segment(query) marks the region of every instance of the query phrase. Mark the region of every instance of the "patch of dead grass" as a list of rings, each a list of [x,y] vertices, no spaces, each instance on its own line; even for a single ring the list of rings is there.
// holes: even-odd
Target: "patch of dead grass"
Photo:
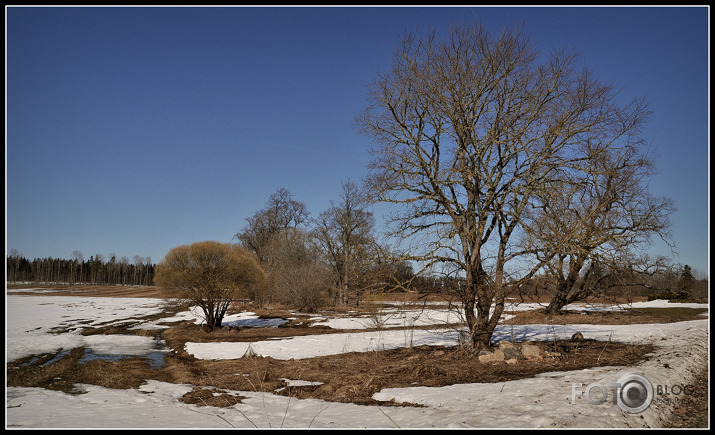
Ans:
[[[78,347],[65,352],[59,352],[55,354],[44,354],[39,356],[23,358],[7,364],[7,386],[37,387],[71,393],[76,393],[75,384],[90,384],[110,388],[137,388],[148,379],[154,379],[169,382],[173,379],[162,370],[151,369],[150,362],[142,358],[125,358],[115,361],[109,361],[98,359],[84,362],[80,362],[84,356],[86,349],[82,347]]]
[[[66,284],[6,283],[6,289],[12,291],[12,294],[33,295],[39,294],[31,291],[21,292],[25,289],[38,289],[45,290],[40,294],[43,296],[53,296],[57,295],[64,296],[119,297],[129,297],[164,298],[164,296],[158,288],[154,286],[132,286],[110,285],[72,284]]]
[[[707,308],[687,308],[678,306],[671,308],[629,308],[622,311],[562,311],[552,315],[546,314],[544,309],[515,312],[513,318],[501,322],[501,324],[557,324],[561,325],[574,324],[602,324],[619,325],[661,323],[668,323],[692,320],[698,320],[707,319],[700,314],[708,312]]]
[[[184,382],[207,386],[219,386],[226,389],[249,391],[265,391],[300,398],[311,398],[368,405],[391,405],[372,398],[373,394],[385,388],[420,386],[436,387],[464,383],[491,383],[528,378],[543,372],[572,370],[611,365],[631,365],[643,360],[654,348],[649,345],[633,345],[586,340],[578,343],[567,341],[533,343],[550,352],[543,357],[520,360],[514,365],[505,362],[481,363],[474,353],[452,347],[438,347],[422,346],[384,351],[358,352],[305,359],[284,361],[266,357],[257,357],[215,361],[203,360],[194,363],[205,376]],[[288,386],[284,379],[296,379],[313,382],[318,384],[303,386]]]
[[[241,401],[247,397],[244,396],[232,394],[218,390],[212,387],[194,387],[192,391],[186,394],[179,399],[182,403],[193,404],[199,406],[206,406],[221,407],[228,408],[242,402]]]

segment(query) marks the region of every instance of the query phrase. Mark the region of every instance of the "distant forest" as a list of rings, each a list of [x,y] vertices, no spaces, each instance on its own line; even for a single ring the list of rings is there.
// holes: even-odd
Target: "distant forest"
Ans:
[[[20,255],[12,255],[7,257],[7,269],[6,282],[13,282],[56,283],[80,284],[117,285],[134,285],[149,286],[153,285],[155,266],[151,261],[151,257],[143,258],[136,255],[132,264],[124,257],[117,260],[115,256],[111,257],[109,261],[105,261],[101,255],[91,256],[89,260],[77,259],[70,260],[49,258],[35,259],[30,261]]]

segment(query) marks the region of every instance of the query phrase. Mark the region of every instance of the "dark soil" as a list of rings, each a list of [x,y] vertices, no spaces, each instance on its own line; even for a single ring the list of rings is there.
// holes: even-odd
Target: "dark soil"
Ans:
[[[668,423],[664,426],[667,428],[709,428],[709,369],[706,368],[702,373],[700,373],[692,383],[694,389],[692,394],[684,395],[675,408]]]

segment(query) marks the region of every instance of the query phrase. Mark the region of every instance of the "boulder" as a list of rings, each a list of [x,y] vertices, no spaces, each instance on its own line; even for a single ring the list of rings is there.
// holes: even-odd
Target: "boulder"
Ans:
[[[510,348],[517,348],[517,346],[510,342],[506,340],[502,340],[498,342],[498,344],[499,348],[503,350],[503,349]]]
[[[505,359],[523,359],[524,357],[522,353],[517,346],[512,343],[503,340],[499,342],[499,348],[503,353]]]
[[[478,356],[489,355],[493,354],[493,352],[486,348],[482,348],[477,351],[476,351],[475,355]]]
[[[496,361],[502,361],[505,359],[505,355],[503,351],[501,349],[497,349],[496,351],[481,355],[478,358],[481,363],[486,363]]]
[[[507,347],[502,350],[505,359],[524,359],[523,355],[519,349],[515,347]]]
[[[540,356],[540,349],[538,346],[526,343],[525,343],[521,345],[521,353],[522,353],[524,357],[536,357]]]

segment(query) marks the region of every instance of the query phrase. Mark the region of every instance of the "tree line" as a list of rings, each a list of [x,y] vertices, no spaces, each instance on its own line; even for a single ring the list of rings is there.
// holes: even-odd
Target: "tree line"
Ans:
[[[115,255],[110,255],[109,260],[105,261],[104,256],[98,254],[85,261],[79,252],[75,251],[72,259],[48,258],[36,258],[31,261],[16,253],[12,253],[7,257],[6,282],[13,282],[84,284],[109,285],[132,285],[149,286],[153,285],[155,266],[149,257],[134,256],[132,264],[125,256],[118,259]]]

